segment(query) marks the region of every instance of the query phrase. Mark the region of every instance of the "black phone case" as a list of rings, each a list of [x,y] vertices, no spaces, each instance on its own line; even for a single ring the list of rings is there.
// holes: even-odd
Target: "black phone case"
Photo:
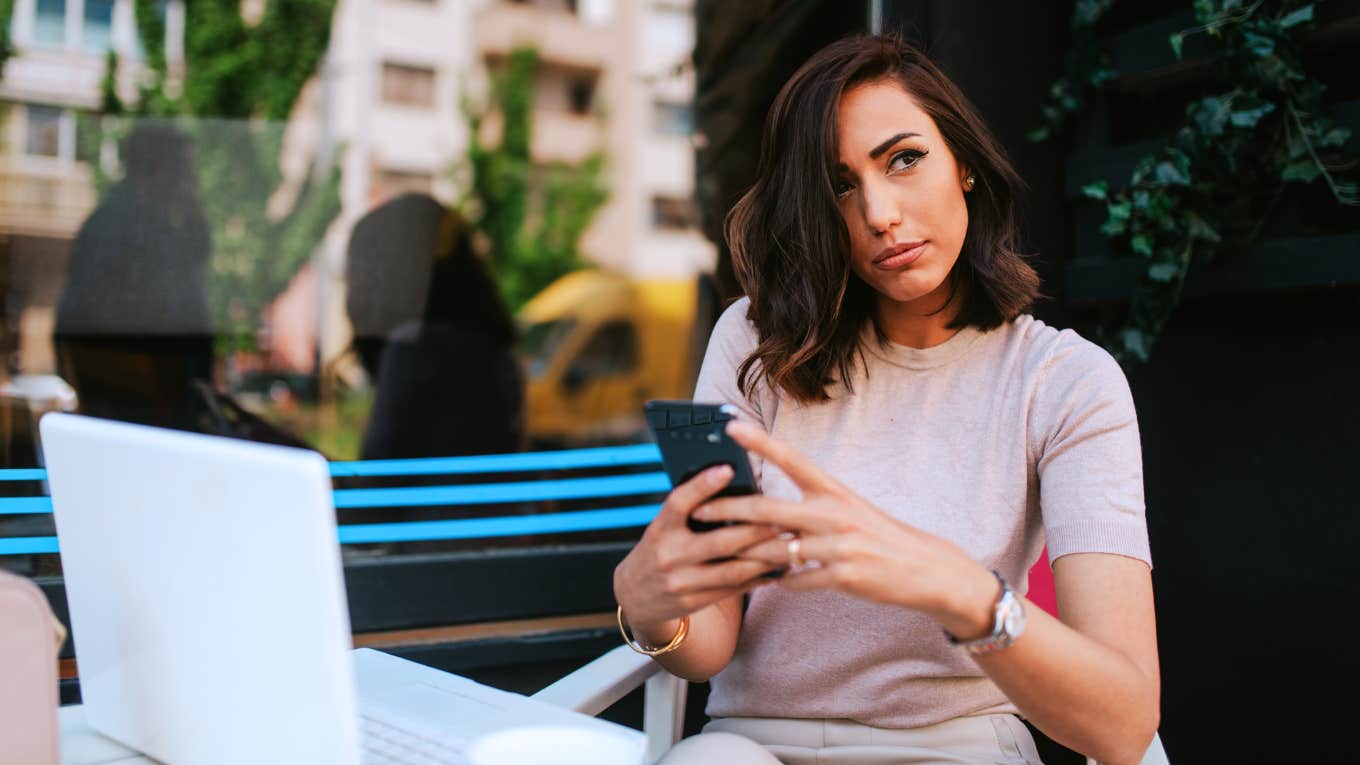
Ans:
[[[649,401],[644,408],[647,421],[661,453],[663,465],[673,486],[677,486],[707,468],[725,463],[735,471],[732,480],[717,496],[737,496],[758,493],[746,451],[726,434],[725,425],[736,416],[731,405],[676,401]],[[697,521],[691,518],[688,523],[690,529],[697,532],[711,530],[727,524]]]

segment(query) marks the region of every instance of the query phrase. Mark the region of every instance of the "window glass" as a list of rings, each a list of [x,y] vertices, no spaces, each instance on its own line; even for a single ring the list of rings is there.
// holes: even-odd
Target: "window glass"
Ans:
[[[631,323],[616,321],[604,325],[592,335],[572,364],[567,376],[583,381],[624,373],[632,370],[637,364],[636,331]]]
[[[689,136],[694,132],[692,107],[687,104],[681,104],[664,101],[656,101],[653,106],[653,127],[655,132],[662,135]]]
[[[114,0],[84,0],[84,16],[81,39],[82,47],[89,51],[103,52],[111,46],[111,36]]]
[[[56,107],[37,105],[28,105],[26,109],[27,114],[26,137],[26,153],[33,156],[57,157],[60,153],[60,125],[62,110]]]
[[[519,353],[526,361],[529,375],[535,378],[540,377],[550,364],[562,344],[575,327],[575,321],[568,319],[528,324],[522,328],[518,348]]]
[[[386,62],[382,65],[381,88],[383,102],[410,106],[431,107],[434,103],[436,71],[431,68]]]
[[[67,0],[35,0],[35,13],[33,33],[36,42],[48,44],[64,44],[66,37],[65,29]]]
[[[654,227],[661,229],[686,229],[694,227],[697,222],[697,210],[694,200],[690,198],[684,198],[657,196],[652,199]]]
[[[389,198],[405,193],[430,193],[433,182],[432,173],[406,170],[390,169],[384,169],[379,173],[380,195]]]

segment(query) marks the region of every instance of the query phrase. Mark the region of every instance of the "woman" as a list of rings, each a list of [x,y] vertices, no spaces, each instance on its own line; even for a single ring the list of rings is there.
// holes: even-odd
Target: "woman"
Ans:
[[[1126,380],[1110,355],[1070,331],[1057,331],[1023,313],[1037,295],[1038,277],[1014,250],[1013,202],[1021,184],[996,141],[955,86],[921,53],[893,37],[856,37],[822,49],[785,84],[767,119],[757,182],[731,214],[728,234],[746,297],[728,309],[713,332],[695,398],[730,402],[744,414],[728,431],[752,453],[763,496],[710,499],[731,476],[728,468],[714,468],[675,489],[639,543],[615,571],[615,593],[632,640],[677,676],[712,683],[705,734],[678,744],[667,762],[1038,762],[1033,743],[1018,714],[1061,743],[1105,763],[1138,762],[1158,724],[1159,676],[1136,418]],[[1047,541],[1062,621],[1024,602],[1025,575]],[[685,516],[742,523],[702,534],[688,532]],[[788,569],[773,587],[764,574]]]

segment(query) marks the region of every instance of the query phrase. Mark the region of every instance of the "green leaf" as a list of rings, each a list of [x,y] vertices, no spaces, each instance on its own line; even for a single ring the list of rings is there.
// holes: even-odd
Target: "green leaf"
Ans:
[[[1133,236],[1130,242],[1131,249],[1135,252],[1150,258],[1153,253],[1153,240],[1151,236],[1146,234],[1140,234]]]
[[[1233,125],[1239,127],[1253,127],[1266,115],[1274,111],[1275,107],[1274,103],[1266,103],[1256,108],[1232,112],[1230,118]]]
[[[1298,25],[1312,20],[1314,15],[1314,8],[1313,4],[1309,4],[1294,11],[1281,18],[1279,23],[1283,28],[1288,29]]]
[[[1039,127],[1027,132],[1025,137],[1029,141],[1035,143],[1039,143],[1047,140],[1050,136],[1050,132],[1048,128],[1044,127]]]
[[[1099,180],[1083,186],[1081,190],[1084,196],[1092,199],[1105,200],[1108,198],[1108,183],[1103,180]]]
[[[1100,232],[1109,238],[1123,234],[1126,230],[1125,220],[1110,218],[1099,228]]]
[[[1344,145],[1350,137],[1351,131],[1347,128],[1341,127],[1337,127],[1330,130],[1317,141],[1318,145],[1332,147],[1339,147]]]
[[[1122,331],[1120,338],[1124,347],[1140,361],[1147,361],[1149,347],[1147,334],[1138,328],[1128,327]]]
[[[1217,243],[1222,241],[1222,237],[1212,226],[1196,213],[1192,212],[1187,214],[1187,219],[1189,226],[1189,233],[1191,237]]]
[[[1281,180],[1286,182],[1293,181],[1309,182],[1320,176],[1321,172],[1316,163],[1309,158],[1303,161],[1295,162],[1288,165],[1283,169],[1280,176]]]
[[[1180,270],[1179,265],[1175,263],[1155,263],[1147,268],[1147,275],[1151,280],[1162,283],[1168,283],[1173,281],[1179,276]]]
[[[1184,32],[1178,32],[1169,36],[1168,40],[1173,50],[1175,57],[1179,60],[1182,56],[1182,49],[1184,38]]]
[[[1108,214],[1111,220],[1117,220],[1123,222],[1128,220],[1131,216],[1132,208],[1131,202],[1126,199],[1118,202],[1110,203],[1107,207]]]
[[[1272,54],[1275,49],[1275,40],[1268,36],[1249,31],[1244,31],[1243,36],[1249,50],[1259,58],[1263,58]]]
[[[1155,175],[1157,182],[1167,185],[1180,186],[1190,186],[1190,178],[1181,169],[1171,162],[1167,161],[1162,161],[1156,166]]]

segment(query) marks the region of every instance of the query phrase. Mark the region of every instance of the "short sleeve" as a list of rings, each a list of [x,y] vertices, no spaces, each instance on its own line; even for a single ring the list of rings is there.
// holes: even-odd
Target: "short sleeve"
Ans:
[[[1042,515],[1050,561],[1071,553],[1092,552],[1118,554],[1151,563],[1145,515],[1141,451],[1136,413],[1127,380],[1116,361],[1104,350],[1068,330],[1061,333],[1037,389],[1031,414],[1031,448],[1035,449]]]
[[[739,410],[741,418],[759,424],[768,431],[772,429],[776,400],[763,379],[757,379],[752,398],[743,394],[738,383],[738,374],[741,366],[754,350],[758,342],[757,330],[746,317],[750,299],[743,297],[727,308],[720,317],[712,331],[696,385],[694,400],[699,402],[731,404]],[[753,471],[758,484],[761,478],[762,460],[752,456]],[[758,375],[760,368],[756,365],[749,374]]]

